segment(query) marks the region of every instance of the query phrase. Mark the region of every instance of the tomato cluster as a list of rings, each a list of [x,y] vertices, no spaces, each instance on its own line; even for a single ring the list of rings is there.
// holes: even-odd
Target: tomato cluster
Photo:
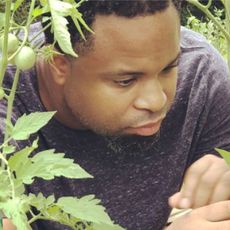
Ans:
[[[36,59],[36,56],[34,51],[31,47],[27,46],[19,47],[20,43],[17,37],[17,36],[12,33],[9,33],[8,35],[8,39],[7,52],[9,56],[16,52],[18,52],[17,53],[13,60],[11,60],[11,63],[16,65],[20,70],[27,70],[33,67],[35,63]],[[3,48],[4,42],[4,36],[1,36],[0,39],[0,50],[4,49]],[[19,52],[16,51],[20,48]],[[1,94],[1,90],[0,92]]]

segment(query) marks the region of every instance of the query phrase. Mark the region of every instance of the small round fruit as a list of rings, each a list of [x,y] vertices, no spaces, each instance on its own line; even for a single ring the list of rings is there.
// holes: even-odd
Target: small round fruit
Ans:
[[[13,53],[18,49],[19,45],[19,41],[18,39],[14,34],[10,33],[8,35],[8,53]],[[4,37],[3,34],[0,38],[0,47],[1,51],[3,49],[4,41]]]
[[[5,93],[2,87],[0,87],[0,100],[4,98]]]
[[[28,47],[29,46],[24,46],[15,57],[15,60],[14,60],[17,67],[21,70],[27,70],[33,67],[35,63],[36,59],[36,57],[35,53],[32,48]]]

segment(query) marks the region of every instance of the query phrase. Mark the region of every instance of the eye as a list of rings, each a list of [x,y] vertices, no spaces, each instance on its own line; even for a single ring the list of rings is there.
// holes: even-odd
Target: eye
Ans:
[[[168,66],[164,69],[163,69],[162,73],[165,74],[169,73],[170,71],[176,67],[178,67],[178,63],[174,63],[176,64]]]
[[[136,82],[136,78],[132,78],[130,79],[118,80],[114,81],[115,83],[116,84],[122,87],[127,87],[133,84],[134,82],[135,80]]]

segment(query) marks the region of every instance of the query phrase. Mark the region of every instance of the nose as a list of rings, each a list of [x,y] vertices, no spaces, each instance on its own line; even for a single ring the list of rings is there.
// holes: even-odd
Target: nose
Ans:
[[[140,87],[141,88],[139,92],[139,94],[134,103],[134,107],[137,109],[142,110],[147,110],[153,112],[157,112],[162,110],[165,106],[167,101],[167,97],[163,89],[161,84],[158,79],[151,79],[153,80],[147,82]]]

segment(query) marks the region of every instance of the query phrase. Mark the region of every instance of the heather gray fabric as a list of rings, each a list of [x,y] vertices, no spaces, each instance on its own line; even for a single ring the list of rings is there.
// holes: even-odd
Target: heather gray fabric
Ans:
[[[54,148],[59,152],[65,152],[68,157],[72,158],[96,178],[92,179],[82,180],[68,180],[61,178],[50,181],[37,180],[28,190],[37,193],[42,191],[46,195],[55,193],[56,197],[63,196],[76,196],[80,197],[87,194],[96,194],[97,198],[101,199],[103,204],[114,221],[130,230],[162,230],[170,211],[167,202],[168,197],[178,190],[185,170],[192,162],[200,157],[205,153],[214,153],[214,148],[218,147],[230,150],[230,86],[226,64],[215,50],[199,35],[186,29],[182,28],[181,37],[181,55],[179,67],[179,76],[176,97],[173,105],[162,125],[160,135],[154,137],[131,139],[111,139],[99,136],[89,131],[80,131],[67,128],[54,119],[44,128],[39,132],[40,144],[40,150]],[[15,105],[14,114],[14,119],[22,114],[37,111],[45,111],[37,92],[37,85],[35,69],[22,74]],[[37,222],[38,230],[66,230],[69,228],[57,224],[45,222]],[[5,83],[8,87],[11,83],[13,68],[9,68]],[[1,118],[5,113],[5,106],[1,101],[0,108]],[[18,143],[19,149],[28,142]],[[1,128],[3,131],[3,123],[1,119]]]

